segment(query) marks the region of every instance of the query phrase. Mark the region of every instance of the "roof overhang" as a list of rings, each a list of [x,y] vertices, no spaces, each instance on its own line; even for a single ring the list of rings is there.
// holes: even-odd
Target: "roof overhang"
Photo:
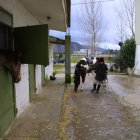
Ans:
[[[71,0],[19,0],[22,5],[38,20],[40,24],[47,24],[49,25],[49,29],[54,30],[63,31],[65,32],[68,26],[69,28],[70,26],[70,10]]]
[[[65,40],[51,36],[49,36],[49,42],[53,44],[58,44],[65,45]]]

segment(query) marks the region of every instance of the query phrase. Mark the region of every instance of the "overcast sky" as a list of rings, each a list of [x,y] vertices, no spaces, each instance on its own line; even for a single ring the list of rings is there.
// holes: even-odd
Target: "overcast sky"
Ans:
[[[115,32],[116,30],[116,25],[117,21],[115,9],[116,2],[120,1],[119,0],[115,0],[113,1],[109,0],[108,2],[102,2],[103,11],[104,17],[104,21],[106,24],[107,25],[105,29],[104,30],[104,39],[102,47],[108,48],[112,48],[112,44],[114,46],[115,44],[115,49],[119,49],[119,46],[117,45]],[[80,1],[82,0],[71,0],[71,25],[70,32],[72,40],[72,41],[77,42],[81,44],[84,44],[84,37],[85,35],[80,32],[82,31],[79,24],[79,16],[82,16],[81,11],[81,6],[83,6],[83,4],[77,4],[82,2]],[[57,33],[57,37],[64,38],[65,34],[66,33]],[[107,1],[105,0],[96,0],[99,1]],[[52,33],[50,34],[55,35],[56,33]]]

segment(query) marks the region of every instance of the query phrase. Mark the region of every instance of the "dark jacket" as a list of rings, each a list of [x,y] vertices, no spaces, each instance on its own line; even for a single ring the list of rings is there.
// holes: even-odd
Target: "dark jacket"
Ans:
[[[95,68],[95,72],[96,74],[95,79],[98,81],[102,81],[106,79],[107,79],[107,73],[108,69],[106,64],[104,63],[98,63]]]

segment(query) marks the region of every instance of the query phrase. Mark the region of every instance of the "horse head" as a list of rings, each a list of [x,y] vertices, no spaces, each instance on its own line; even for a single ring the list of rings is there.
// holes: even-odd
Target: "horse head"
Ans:
[[[10,50],[0,50],[0,66],[2,66],[7,70],[9,71],[11,75],[14,82],[17,83],[21,80],[20,68],[21,66],[21,59],[22,53],[16,53]]]
[[[21,68],[21,60],[23,53],[21,52],[19,53],[15,53],[14,57],[15,55],[14,63],[12,65],[12,74],[13,72],[12,77],[15,83],[18,83],[21,79],[20,66]]]
[[[95,62],[94,61],[95,57],[86,57],[87,62],[88,66],[88,68],[87,73],[91,73],[93,70],[93,69]]]
[[[89,68],[88,63],[86,58],[84,58],[86,57],[82,58],[79,62],[81,66],[81,68],[86,70],[86,72]]]

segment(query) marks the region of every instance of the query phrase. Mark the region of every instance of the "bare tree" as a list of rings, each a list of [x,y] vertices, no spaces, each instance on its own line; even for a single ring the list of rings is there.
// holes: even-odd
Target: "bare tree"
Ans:
[[[81,15],[79,22],[80,20],[80,24],[82,28],[82,30],[84,30],[86,35],[85,38],[86,42],[87,40],[88,45],[91,49],[91,54],[94,55],[96,54],[97,48],[96,50],[97,43],[98,43],[102,40],[103,36],[103,14],[101,8],[101,3],[97,3],[97,1],[95,0],[82,0],[82,3],[83,5],[81,9],[81,13],[82,17]],[[88,33],[88,37],[87,35]]]
[[[116,41],[119,42],[123,42],[125,40],[126,30],[125,32],[125,27],[121,19],[116,25],[117,31],[116,29],[115,35],[116,33]]]
[[[118,22],[119,20],[119,25],[117,29],[119,32],[119,36],[121,36],[121,41],[125,39],[125,37],[132,36],[134,39],[135,37],[135,0],[121,0],[117,9],[116,10],[119,18]]]

